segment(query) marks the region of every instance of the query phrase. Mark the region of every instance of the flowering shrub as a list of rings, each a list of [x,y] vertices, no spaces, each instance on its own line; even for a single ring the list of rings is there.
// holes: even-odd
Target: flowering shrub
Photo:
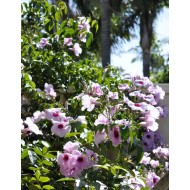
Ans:
[[[46,1],[31,0],[28,5],[23,2],[22,17],[22,67],[21,74],[22,88],[21,101],[22,105],[21,114],[22,121],[21,130],[22,144],[21,148],[22,170],[22,189],[100,189],[104,188],[111,189],[152,189],[168,169],[169,157],[168,148],[163,144],[158,130],[159,126],[157,120],[165,115],[166,109],[162,106],[161,101],[164,97],[165,93],[159,86],[155,86],[147,77],[128,75],[126,79],[120,77],[118,69],[111,66],[105,69],[98,65],[94,55],[87,50],[93,38],[92,31],[97,27],[96,22],[84,17],[79,17],[75,20],[67,17],[67,8],[64,2],[52,6]]]

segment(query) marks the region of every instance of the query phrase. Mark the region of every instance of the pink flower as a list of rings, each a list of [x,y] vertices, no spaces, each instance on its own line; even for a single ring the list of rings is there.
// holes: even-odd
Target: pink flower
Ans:
[[[43,134],[42,131],[40,131],[37,125],[33,123],[32,119],[29,117],[28,116],[24,122],[27,126],[28,124],[28,127],[23,130],[26,130],[32,132],[38,135],[42,135]]]
[[[76,120],[77,121],[78,121],[83,124],[87,124],[87,122],[85,118],[85,116],[78,116]]]
[[[88,166],[88,161],[86,156],[79,151],[78,150],[74,150],[72,153],[71,167],[72,166],[73,166],[81,170],[86,169],[87,169],[89,165]]]
[[[151,188],[152,188],[157,184],[160,179],[159,175],[158,177],[154,172],[149,172],[147,177],[146,180],[146,185]]]
[[[130,126],[131,126],[131,122],[126,120],[127,119],[123,119],[121,120],[116,120],[115,123],[119,125]]]
[[[98,119],[96,119],[94,125],[96,126],[100,124],[107,125],[109,124],[109,119],[106,117],[104,116],[106,115],[100,114],[98,115]]]
[[[135,110],[140,111],[143,113],[147,110],[148,104],[146,102],[136,103],[135,103],[131,101],[126,97],[124,95],[124,103],[126,103],[131,109],[135,111]]]
[[[148,157],[149,154],[145,152],[140,162],[141,163],[145,165],[149,164],[149,163],[151,159],[152,158]]]
[[[157,160],[152,160],[151,159],[150,164],[153,168],[155,168],[159,165],[159,161]]]
[[[167,159],[169,156],[169,149],[167,148],[157,147],[157,148],[153,150],[153,153],[159,158],[163,158]]]
[[[51,129],[51,132],[56,135],[60,137],[62,137],[69,133],[71,129],[71,127],[68,121],[60,120],[62,121],[52,121],[53,125]]]
[[[140,123],[140,125],[146,127],[148,131],[149,130],[152,131],[156,131],[158,128],[158,123],[154,121],[156,120],[154,118],[149,116],[145,116],[145,121]]]
[[[58,165],[61,165],[59,166],[64,165],[66,169],[66,167],[69,168],[72,155],[68,153],[62,153],[64,154],[59,154],[57,159],[58,163]]]
[[[72,51],[74,51],[74,53],[76,56],[80,56],[78,55],[82,53],[82,49],[80,47],[78,43],[75,43],[73,48],[68,48]]]
[[[40,120],[44,120],[45,118],[45,112],[41,111],[43,112],[37,111],[33,113],[33,115],[32,119],[34,123],[36,123],[40,121]]]
[[[103,129],[102,132],[97,131],[94,137],[94,141],[97,147],[98,147],[98,143],[99,144],[106,139],[107,135],[105,131],[105,129]]]
[[[115,126],[115,127],[112,128],[114,129],[110,129],[109,127],[108,131],[108,135],[111,141],[112,141],[112,145],[116,147],[122,142],[121,135],[120,134],[120,130],[119,126]]]
[[[90,25],[88,20],[84,17],[78,17],[79,21],[78,19],[78,29],[80,30],[84,30],[86,32],[90,32]]]
[[[50,99],[51,97],[55,98],[56,96],[56,92],[55,92],[52,84],[45,83],[44,88],[45,88],[44,91],[45,94],[47,99]]]
[[[92,90],[92,94],[96,96],[102,96],[103,94],[103,92],[100,85],[98,83],[94,83],[92,82],[91,86]]]
[[[88,95],[84,95],[83,97],[82,95],[82,103],[83,107],[81,109],[83,112],[86,108],[87,110],[87,111],[91,112],[94,108],[97,100],[99,99],[97,98],[93,98],[93,97]]]
[[[59,121],[60,121],[62,117],[65,117],[65,113],[63,113],[61,112],[61,108],[49,108],[51,109],[46,109],[45,111],[45,115],[46,119],[50,120]]]
[[[71,153],[75,150],[79,150],[78,149],[80,145],[79,142],[75,142],[73,143],[70,141],[66,143],[63,148],[65,152],[70,153]]]
[[[51,45],[48,41],[48,39],[46,38],[41,38],[40,42],[37,44],[37,47],[40,49],[44,48],[46,45]]]
[[[69,46],[73,45],[72,40],[74,39],[72,38],[64,38],[64,45]]]
[[[123,92],[129,89],[129,85],[127,84],[120,84],[118,87],[119,90]]]
[[[71,166],[67,167],[66,166],[62,164],[60,167],[60,173],[66,177],[71,177],[78,178],[82,170],[74,166],[72,168]]]
[[[118,99],[118,92],[113,92],[109,91],[108,93],[108,97],[113,100]]]
[[[85,151],[87,155],[88,161],[88,167],[91,167],[92,166],[98,161],[97,154],[92,151],[88,149],[85,150]]]

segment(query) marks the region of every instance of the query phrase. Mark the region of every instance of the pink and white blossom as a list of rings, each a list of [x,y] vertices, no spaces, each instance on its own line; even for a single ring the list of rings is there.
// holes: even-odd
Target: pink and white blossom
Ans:
[[[44,120],[45,118],[45,112],[44,111],[40,112],[42,111],[37,111],[33,113],[33,115],[32,119],[34,123],[36,123],[40,121],[40,120]]]
[[[118,99],[118,92],[113,92],[109,91],[108,93],[108,97],[113,100]]]
[[[129,85],[127,84],[120,84],[118,87],[119,90],[123,92],[129,89]]]
[[[120,127],[118,126],[114,126],[116,127],[111,128],[113,129],[109,128],[108,131],[108,135],[111,141],[112,141],[112,145],[116,147],[122,142],[122,141],[120,133]]]
[[[87,122],[85,118],[85,116],[78,116],[76,120],[74,121],[78,121],[83,124],[87,124]]]
[[[146,180],[146,185],[152,189],[158,182],[160,179],[159,175],[158,177],[154,172],[149,172],[147,177]]]
[[[52,84],[45,83],[44,88],[44,92],[46,96],[47,99],[51,99],[51,97],[55,99],[56,95],[56,91],[55,93],[54,88]]]
[[[99,132],[99,130],[97,131],[94,137],[94,141],[97,147],[98,147],[98,143],[99,145],[103,140],[104,142],[107,136],[106,131],[105,133],[105,129],[103,129],[102,132]]]
[[[141,163],[145,165],[149,164],[151,159],[149,156],[149,154],[145,152],[140,162]]]
[[[46,38],[41,38],[40,42],[37,44],[37,46],[39,49],[43,49],[45,46],[50,45],[51,45],[48,41],[48,39]]]
[[[80,148],[80,143],[78,142],[74,142],[74,143],[70,141],[66,143],[63,148],[65,152],[70,153],[71,153],[75,150],[78,150],[79,146]]]
[[[84,95],[83,97],[82,95],[82,103],[83,107],[81,109],[83,112],[86,108],[87,110],[87,111],[91,112],[93,110],[98,99],[99,98],[95,98],[93,97],[88,95]]]
[[[26,130],[32,132],[38,135],[42,135],[43,134],[41,130],[39,130],[38,126],[33,122],[32,118],[29,117],[28,116],[24,122],[24,125],[25,123],[28,127],[23,130]]]
[[[63,117],[61,116],[65,116],[65,114],[61,112],[61,108],[49,108],[51,109],[46,109],[45,111],[45,115],[46,119],[51,120],[58,121]]]
[[[98,83],[94,83],[92,82],[91,86],[92,90],[92,94],[96,96],[102,96],[103,94],[103,92],[100,85]]]
[[[99,114],[97,119],[95,121],[94,125],[96,126],[100,124],[107,125],[110,123],[108,118],[104,115],[103,114]]]
[[[153,160],[153,158],[150,162],[150,166],[151,164],[152,168],[155,168],[159,166],[159,161],[157,160]]]
[[[64,38],[64,45],[69,46],[73,45],[72,40],[74,39],[72,38]]]
[[[62,120],[60,121],[52,121],[53,125],[51,128],[51,132],[56,135],[60,137],[63,137],[71,131],[71,127],[69,123],[69,121],[66,121]]]
[[[82,50],[79,44],[77,43],[75,43],[73,47],[74,48],[68,48],[72,51],[73,51],[76,56],[79,56],[80,53],[81,55],[82,51]]]

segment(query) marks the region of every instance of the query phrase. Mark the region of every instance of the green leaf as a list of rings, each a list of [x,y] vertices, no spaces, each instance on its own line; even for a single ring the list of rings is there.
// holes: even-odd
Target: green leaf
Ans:
[[[34,167],[31,167],[27,168],[34,171],[39,169],[35,167]]]
[[[66,135],[65,136],[65,137],[69,138],[67,137],[72,137],[80,134],[80,132],[72,132],[74,133],[69,133]]]
[[[137,146],[137,160],[136,160],[138,164],[140,162],[144,154],[143,148],[139,146],[138,148]]]
[[[48,185],[44,185],[43,188],[44,189],[51,190],[56,189],[52,186]]]
[[[41,151],[37,148],[33,148],[33,149],[35,152],[37,154],[41,156],[43,155]]]
[[[108,166],[102,165],[94,165],[94,167],[102,168],[108,170],[109,172],[109,170]]]
[[[48,160],[43,160],[43,162],[42,163],[48,166],[52,166],[52,162],[46,161]]]
[[[87,39],[86,44],[86,48],[88,48],[93,40],[93,34],[91,33],[87,33]]]
[[[49,159],[54,158],[55,158],[55,156],[49,153],[45,154],[46,159],[47,158],[51,158]]]
[[[35,178],[39,180],[41,174],[39,170],[37,170],[35,176],[37,177]]]
[[[49,177],[45,177],[41,176],[39,179],[39,181],[44,183],[50,181],[50,178]]]
[[[60,16],[59,12],[56,12],[55,14],[55,18],[57,22],[59,21],[60,17]]]
[[[91,24],[92,28],[96,23],[97,25],[97,21],[95,20],[93,20]]]
[[[148,187],[143,187],[139,190],[150,190],[150,188]]]
[[[29,189],[34,190],[38,190],[42,189],[41,186],[36,184],[36,185],[33,184],[29,186]]]
[[[28,149],[24,149],[24,150],[21,155],[21,159],[23,159],[28,156]]]
[[[48,150],[47,147],[44,146],[42,150],[43,155],[45,155],[46,154]]]
[[[75,179],[71,178],[62,178],[58,180],[55,181],[58,182],[71,181],[75,181]]]
[[[111,169],[111,173],[115,176],[116,175],[116,171],[114,167],[109,168]]]

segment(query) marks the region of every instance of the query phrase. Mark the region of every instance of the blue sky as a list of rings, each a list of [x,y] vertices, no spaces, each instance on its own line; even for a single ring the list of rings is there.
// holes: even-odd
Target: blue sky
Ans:
[[[138,74],[142,75],[142,61],[139,60],[139,61],[132,63],[131,64],[131,60],[135,57],[136,57],[136,54],[132,52],[128,52],[129,49],[133,48],[138,45],[139,45],[139,38],[138,31],[135,33],[137,34],[137,38],[129,42],[123,43],[123,45],[112,53],[111,56],[111,64],[115,66],[120,66],[127,72],[131,73]],[[155,31],[159,40],[161,40],[165,38],[168,38],[169,40],[169,11],[166,7],[158,16],[154,24]],[[163,53],[168,53],[169,51],[169,45],[167,44],[163,46]]]

